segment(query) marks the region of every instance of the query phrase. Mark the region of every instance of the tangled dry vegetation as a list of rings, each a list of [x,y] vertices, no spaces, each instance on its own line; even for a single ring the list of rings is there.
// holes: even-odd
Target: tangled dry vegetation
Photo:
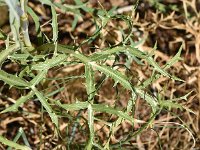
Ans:
[[[110,127],[104,122],[99,121],[94,123],[94,129],[97,140],[104,146],[110,139],[111,149],[146,149],[150,150],[161,149],[171,150],[176,149],[188,150],[193,148],[200,149],[200,41],[200,2],[197,0],[172,0],[158,1],[148,0],[140,1],[135,11],[132,11],[136,0],[89,0],[87,7],[109,10],[116,6],[115,13],[131,16],[132,26],[131,31],[125,21],[117,18],[109,21],[105,28],[101,29],[101,34],[94,41],[82,45],[80,49],[85,55],[89,55],[103,48],[119,44],[123,40],[124,34],[130,33],[134,42],[139,41],[135,47],[145,52],[154,53],[154,59],[161,67],[178,52],[180,46],[182,45],[181,58],[183,59],[175,64],[168,70],[170,74],[175,75],[186,82],[174,81],[167,77],[162,76],[145,89],[146,91],[152,93],[155,97],[159,95],[163,98],[168,99],[172,99],[187,95],[187,100],[182,99],[174,102],[182,105],[184,109],[175,108],[167,109],[163,109],[150,126],[145,127],[140,134],[130,139],[129,144],[115,147],[117,143],[125,138],[130,138],[133,131],[139,130],[143,124],[139,121],[132,127],[129,121],[125,121],[115,128],[115,135],[110,135]],[[86,110],[68,112],[56,107],[54,108],[60,116],[59,124],[61,124],[57,130],[48,116],[35,96],[21,107],[20,106],[19,111],[0,114],[0,134],[9,139],[12,140],[18,132],[19,128],[22,127],[29,142],[33,149],[83,149],[84,145],[88,138],[88,134],[89,130],[85,121],[88,115]],[[55,94],[53,98],[67,104],[74,103],[76,100],[87,99],[87,92],[84,86],[85,79],[80,77],[84,75],[84,65],[80,63],[75,63],[64,67],[54,67],[48,71],[47,79],[40,89],[48,93],[60,89],[59,93]],[[96,29],[93,19],[96,13],[91,14],[80,10],[82,17],[78,18],[76,26],[73,23],[75,15],[68,11],[65,12],[57,8],[56,11],[58,15],[58,30],[59,28],[58,40],[60,44],[71,45],[78,45],[84,41],[87,37],[92,36]],[[100,85],[104,79],[104,81],[94,99],[97,104],[106,104],[120,108],[126,108],[131,94],[120,86],[113,87],[114,83],[112,79],[105,79],[98,71],[95,75],[96,83]],[[143,60],[144,65],[139,65],[134,61],[130,63],[130,72],[119,65],[115,66],[130,78],[133,85],[137,85],[144,81],[151,76],[153,72],[152,67]],[[40,16],[41,30],[47,37],[52,37],[51,16],[51,11],[49,7],[35,1],[31,0],[27,4]],[[1,82],[0,95],[0,107],[1,111],[12,104],[22,95],[28,91],[23,93],[14,87],[10,87]],[[138,97],[135,104],[135,112],[134,117],[139,120],[148,121],[151,116],[151,108],[143,99]],[[37,40],[37,35],[35,28],[34,20],[29,16],[29,31],[31,40],[34,46],[40,45]],[[16,62],[6,61],[2,67],[5,71],[15,74],[21,69]],[[100,119],[110,122],[116,120],[116,116],[98,112],[94,115]],[[7,21],[1,24],[1,30],[7,34],[11,31]],[[117,61],[118,65],[126,63],[126,55],[120,54]],[[74,0],[64,0],[67,5],[74,5]],[[0,40],[0,46],[2,49],[5,45],[5,40]],[[112,66],[115,60],[110,60],[105,63]],[[0,149],[5,150],[5,145],[0,144]],[[157,43],[157,50],[154,50],[155,43]],[[24,144],[21,138],[18,142]]]

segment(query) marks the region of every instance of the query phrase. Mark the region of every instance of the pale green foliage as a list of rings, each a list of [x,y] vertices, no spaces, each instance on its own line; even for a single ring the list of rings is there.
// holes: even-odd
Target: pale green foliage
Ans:
[[[30,145],[26,136],[23,129],[20,127],[14,139],[13,138],[13,142],[17,142],[21,136],[26,146],[28,146],[28,147],[25,147],[22,149],[30,149],[28,148],[29,146],[30,148]],[[12,150],[12,148],[10,148],[14,146],[13,144],[12,146],[8,147],[7,150]],[[16,147],[15,147],[15,148],[19,149]]]
[[[95,95],[96,90],[95,87],[95,83],[94,78],[95,80],[94,73],[94,72],[91,65],[89,64],[85,64],[85,71],[86,85],[87,95],[88,93],[88,99],[89,101],[93,100],[93,99]]]
[[[1,70],[0,71],[0,80],[4,80],[3,81],[11,86],[13,86],[24,87],[24,88],[29,86],[29,84],[24,80],[14,75],[6,73],[5,71]]]
[[[152,55],[135,48],[136,43],[131,40],[131,30],[132,24],[129,16],[115,15],[114,10],[106,11],[102,9],[97,12],[99,18],[97,19],[100,25],[96,23],[97,29],[93,35],[83,41],[80,45],[87,43],[89,43],[94,40],[101,34],[101,30],[105,27],[110,20],[115,19],[123,19],[129,26],[130,33],[126,35],[121,45],[106,48],[94,53],[89,56],[85,55],[79,51],[79,47],[62,45],[57,43],[58,39],[58,23],[56,11],[56,8],[61,9],[63,11],[70,11],[77,14],[72,25],[75,29],[77,22],[77,18],[81,16],[80,9],[91,13],[95,11],[95,9],[87,7],[87,3],[83,3],[79,0],[75,0],[76,6],[68,5],[63,5],[59,3],[53,3],[49,0],[40,0],[41,3],[51,6],[52,18],[52,24],[53,34],[52,41],[35,48],[28,52],[23,44],[24,40],[20,38],[20,20],[15,9],[14,10],[15,3],[11,4],[10,1],[6,1],[10,10],[10,22],[14,40],[16,44],[11,46],[11,44],[0,53],[0,65],[8,58],[21,64],[26,65],[21,72],[17,75],[10,74],[0,69],[0,79],[5,83],[20,89],[28,89],[31,91],[26,95],[22,96],[12,105],[1,112],[2,113],[6,113],[12,111],[17,111],[18,107],[22,107],[23,103],[31,99],[35,95],[38,99],[49,115],[52,121],[57,128],[59,125],[59,118],[52,106],[52,102],[47,99],[65,88],[58,88],[57,90],[47,94],[39,89],[39,84],[43,84],[47,80],[46,76],[49,70],[54,67],[59,67],[62,65],[67,66],[74,63],[81,63],[85,65],[85,72],[84,76],[72,77],[70,78],[85,78],[85,87],[87,92],[88,98],[76,102],[71,104],[63,104],[59,101],[55,101],[54,105],[59,107],[68,111],[74,111],[87,110],[88,114],[87,123],[88,121],[89,134],[89,138],[85,147],[89,150],[94,146],[100,149],[104,149],[95,140],[94,121],[98,121],[101,119],[95,118],[95,112],[101,112],[116,116],[119,118],[112,123],[104,121],[106,125],[110,124],[110,129],[113,136],[116,130],[122,121],[127,120],[133,125],[136,123],[145,123],[141,120],[137,120],[130,115],[135,104],[135,100],[140,97],[146,101],[150,105],[152,112],[150,120],[139,130],[132,135],[135,136],[150,124],[163,107],[170,108],[184,108],[180,105],[174,102],[176,100],[168,100],[158,99],[145,91],[145,88],[161,76],[165,76],[174,80],[182,81],[182,80],[171,75],[166,71],[175,63],[180,60],[181,48],[175,56],[163,66],[159,66],[157,62],[155,62]],[[105,78],[111,78],[114,82],[113,86],[120,85],[131,93],[131,97],[126,108],[121,109],[103,104],[95,104],[94,98],[99,89],[96,87],[95,74],[100,72],[105,75]],[[112,57],[116,57],[119,53],[123,53],[131,57],[131,61],[126,64],[130,64],[135,60],[141,64],[140,60],[146,61],[154,70],[151,77],[139,85],[133,85],[128,77],[124,74],[111,66],[106,65],[104,62]],[[27,6],[27,10],[35,22],[35,28],[40,38],[41,34],[40,28],[39,18],[33,10]],[[15,145],[15,148],[24,149],[29,149],[0,137],[0,141],[8,146]],[[110,149],[110,137],[104,147],[105,148]],[[55,54],[50,58],[46,57],[49,52]],[[32,79],[29,81],[25,80],[24,75]],[[128,41],[133,44],[127,45]],[[181,97],[181,99],[185,99],[187,97]],[[127,140],[123,140],[123,144]]]
[[[23,146],[16,143],[5,138],[1,136],[0,137],[0,141],[4,144],[16,149],[23,150],[30,150],[32,149],[26,146]]]

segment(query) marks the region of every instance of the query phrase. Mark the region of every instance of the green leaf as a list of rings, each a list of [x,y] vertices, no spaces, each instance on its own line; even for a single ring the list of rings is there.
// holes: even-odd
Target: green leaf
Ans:
[[[141,51],[136,48],[135,48],[128,46],[117,46],[119,47],[115,47],[111,49],[106,50],[102,52],[98,52],[94,54],[89,58],[92,60],[98,60],[109,56],[110,55],[111,55],[117,52],[128,52],[134,56],[139,58],[142,59],[146,60],[149,64],[153,66],[154,69],[163,75],[169,77],[173,77],[163,69],[154,61],[152,57]]]
[[[160,101],[160,105],[163,107],[168,107],[169,109],[174,108],[178,108],[182,110],[183,109],[184,109],[194,114],[195,114],[195,112],[188,108],[182,105],[177,103],[177,101],[182,100],[187,100],[188,98],[187,97],[194,91],[192,91],[183,96],[176,98],[172,99],[164,100],[161,99]]]
[[[7,37],[5,33],[0,29],[0,40],[6,40]]]
[[[99,16],[102,21],[102,27],[105,27],[108,22],[110,19],[108,16],[103,16],[99,15]]]
[[[91,150],[92,148],[93,143],[94,139],[94,116],[93,109],[91,105],[92,104],[88,104],[88,124],[90,132],[90,136],[86,147],[87,150]]]
[[[30,58],[30,54],[13,54],[11,55],[7,58],[12,59],[23,61],[25,61],[29,56]]]
[[[9,55],[13,53],[19,49],[19,47],[16,43],[15,45],[12,45],[0,52],[0,67],[3,63],[6,59],[7,59]]]
[[[8,146],[12,147],[16,149],[23,150],[30,150],[32,149],[26,146],[23,146],[16,143],[7,139],[0,135],[0,142]]]
[[[134,123],[134,121],[138,122],[139,121],[135,119],[130,116],[126,113],[116,108],[113,108],[106,105],[100,104],[93,104],[92,107],[94,111],[99,112],[103,112],[111,114],[116,115],[130,121],[130,122]]]
[[[41,82],[41,80],[42,80],[46,77],[47,71],[45,68],[44,70],[40,71],[36,77],[30,81],[31,86],[35,86]]]
[[[18,110],[18,106],[19,107],[28,100],[34,95],[34,92],[30,91],[32,92],[30,92],[25,96],[21,96],[17,101],[16,99],[16,103],[15,103],[4,110],[0,112],[0,113],[4,113],[16,111]]]
[[[28,12],[31,16],[32,17],[35,24],[35,29],[36,33],[39,33],[40,29],[40,20],[36,13],[33,11],[31,7],[27,7]]]
[[[181,56],[182,46],[181,46],[178,51],[176,55],[167,62],[164,67],[165,70],[169,68],[174,65],[174,64],[180,60],[181,60],[183,59],[179,56]]]
[[[55,44],[57,42],[58,36],[58,27],[57,16],[55,8],[52,4],[51,6],[52,18],[52,23],[53,35],[53,39],[52,39],[54,42]]]
[[[87,108],[89,103],[87,102],[78,102],[71,104],[62,104],[58,101],[57,101],[54,103],[61,107],[69,111],[73,111],[77,110],[86,109]]]
[[[32,86],[33,87],[31,87],[33,91],[36,95],[44,108],[45,108],[49,115],[52,121],[56,126],[57,128],[58,126],[58,117],[57,116],[53,111],[51,107],[44,96],[43,95],[43,94],[39,92],[36,88]]]
[[[154,61],[152,57],[148,57],[144,60],[147,60],[148,63],[154,67],[154,69],[163,75],[170,78],[172,76],[163,69]]]
[[[80,16],[79,15],[75,15],[74,18],[73,22],[72,23],[72,31],[74,31],[78,22],[78,20]]]
[[[94,72],[90,64],[86,63],[88,64],[85,64],[85,72],[86,84],[86,88],[88,96],[88,100],[92,100],[94,98],[96,89],[95,90]]]
[[[98,53],[95,53],[88,58],[92,61],[94,61],[103,60],[108,58],[108,55],[106,55]]]
[[[15,142],[15,144],[22,135],[22,138],[26,146],[30,147],[30,145],[25,134],[23,129],[22,128],[21,126],[18,131],[16,136],[14,137],[13,142]],[[7,150],[12,150],[12,148],[10,147],[8,147]]]
[[[89,7],[88,7],[80,0],[74,0],[76,4],[76,5],[81,6],[82,6],[81,9],[82,9],[86,12],[92,13],[94,10],[93,8]]]
[[[124,75],[119,72],[120,71],[115,70],[112,68],[108,66],[102,65],[101,66],[95,63],[90,63],[92,66],[101,72],[102,72],[107,76],[111,77],[116,83],[120,83],[123,87],[129,90],[132,90],[133,89],[132,86],[128,80],[128,78]]]
[[[25,81],[25,80],[18,77],[14,75],[8,73],[2,70],[0,70],[0,80],[1,80],[8,84],[12,86],[16,86],[26,88],[24,87],[29,87],[29,83]]]
[[[169,100],[165,100],[161,102],[161,106],[164,107],[168,107],[168,109],[175,108],[177,108],[182,109],[183,107],[179,104],[174,102],[174,101]]]
[[[158,107],[158,103],[157,99],[156,99],[150,95],[146,92],[138,88],[134,88],[136,89],[136,93],[142,98],[146,101],[147,101],[148,105],[149,103],[151,107],[154,114],[156,112]]]
[[[39,0],[42,4],[45,4],[51,6],[54,4],[50,1],[52,0]]]
[[[57,44],[57,48],[58,52],[64,53],[66,54],[70,54],[74,57],[78,59],[82,62],[85,63],[87,63],[91,60],[88,58],[84,55],[77,51],[75,52],[72,47],[67,46],[65,45]],[[55,50],[55,44],[49,43],[45,44],[44,44],[39,47],[36,48],[36,50],[40,52],[45,52],[43,53]]]
[[[91,105],[93,110],[94,111],[99,112],[103,112],[116,115],[125,119],[128,120],[133,123],[134,121],[142,123],[140,122],[142,121],[133,118],[126,113],[125,113],[122,111],[116,108],[113,108],[109,106],[101,104],[91,104],[88,102],[78,102],[71,104],[62,104],[58,101],[54,102],[59,106],[69,111],[79,110],[83,109],[87,109],[89,105]]]
[[[85,7],[85,4],[81,5],[73,5],[58,3],[54,2],[54,5],[64,12],[64,13],[69,12],[70,12],[79,17],[81,17],[82,14],[80,12],[80,7],[81,9],[84,5]]]
[[[66,55],[64,54],[60,54],[56,56],[55,56],[50,59],[45,60],[45,62],[41,62],[32,66],[32,70],[47,70],[51,68],[61,64],[61,63],[65,61],[66,57]]]

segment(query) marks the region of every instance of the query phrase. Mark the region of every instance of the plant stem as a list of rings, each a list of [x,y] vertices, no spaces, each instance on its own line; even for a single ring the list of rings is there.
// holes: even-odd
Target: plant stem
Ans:
[[[29,47],[33,47],[32,46],[29,36],[28,29],[28,16],[26,12],[26,10],[27,2],[29,1],[25,0],[20,0],[21,5],[22,15],[20,17],[21,24],[21,28],[23,35],[24,42],[25,46]]]

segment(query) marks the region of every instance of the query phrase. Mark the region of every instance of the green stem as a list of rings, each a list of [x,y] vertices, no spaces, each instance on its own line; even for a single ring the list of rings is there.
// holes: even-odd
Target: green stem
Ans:
[[[28,16],[26,12],[26,10],[27,2],[29,1],[25,0],[20,0],[22,12],[23,12],[21,16],[20,17],[21,24],[21,28],[23,35],[24,42],[25,46],[29,47],[33,47],[32,46],[29,36],[28,29]]]

